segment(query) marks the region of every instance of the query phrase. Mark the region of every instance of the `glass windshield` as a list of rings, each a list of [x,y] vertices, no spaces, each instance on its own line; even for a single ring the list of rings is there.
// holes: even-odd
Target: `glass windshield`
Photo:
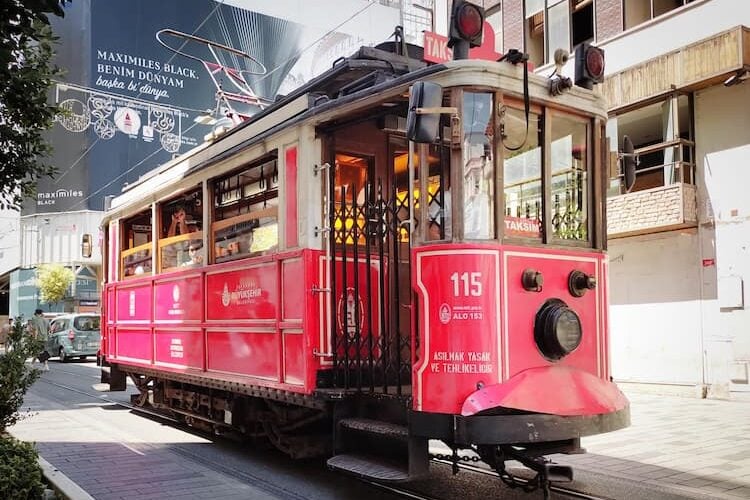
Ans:
[[[494,216],[494,175],[493,138],[494,125],[492,120],[493,94],[465,92],[463,100],[463,181],[464,205],[462,210],[464,222],[464,237],[468,239],[491,239],[495,237]],[[450,206],[449,199],[450,191],[446,190],[446,205]]]
[[[73,323],[73,327],[77,330],[84,331],[98,331],[100,327],[100,316],[81,316],[75,318]]]
[[[504,168],[504,192],[505,196],[504,229],[506,237],[516,237],[541,239],[542,235],[543,206],[542,177],[542,135],[541,118],[539,114],[530,112],[527,124],[524,110],[509,107],[505,109],[503,126]]]
[[[588,131],[587,122],[571,116],[553,114],[551,126],[552,200],[552,213],[551,220],[553,237],[567,240],[588,241],[588,210],[587,143]]]

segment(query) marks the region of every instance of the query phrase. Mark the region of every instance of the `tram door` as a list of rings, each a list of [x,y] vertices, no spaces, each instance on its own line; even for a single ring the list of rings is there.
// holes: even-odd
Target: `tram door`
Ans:
[[[445,230],[445,210],[440,210],[442,187],[447,181],[448,152],[442,155],[438,146],[431,146],[425,158],[429,167],[421,170],[417,155],[412,155],[415,163],[414,190],[414,208],[410,210],[408,161],[408,143],[402,134],[385,132],[374,121],[340,128],[330,135],[328,213],[330,230],[330,252],[335,258],[330,260],[332,344],[334,383],[336,387],[400,395],[410,391],[413,344],[419,340],[412,337],[413,328],[410,249],[416,234],[424,234],[426,240],[450,239],[450,229]],[[417,231],[420,206],[419,175],[427,175],[427,230]]]
[[[397,395],[409,392],[411,368],[411,302],[408,228],[402,223],[408,220],[408,202],[396,188],[393,147],[388,135],[374,121],[340,129],[332,134],[329,156],[329,174],[328,213],[331,230],[329,241],[330,246],[331,307],[333,382],[336,387]]]

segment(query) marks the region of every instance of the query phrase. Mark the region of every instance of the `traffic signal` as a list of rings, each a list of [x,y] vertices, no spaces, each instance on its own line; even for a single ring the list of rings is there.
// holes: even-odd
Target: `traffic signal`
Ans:
[[[464,59],[468,57],[468,49],[472,47],[477,47],[481,45],[483,40],[483,29],[485,17],[484,9],[478,6],[462,0],[454,0],[452,10],[449,34],[448,47],[454,48],[454,59]]]
[[[591,45],[587,43],[583,43],[576,48],[575,57],[575,85],[589,89],[593,89],[593,84],[598,83],[602,83],[604,79],[604,68],[605,62],[603,49]]]

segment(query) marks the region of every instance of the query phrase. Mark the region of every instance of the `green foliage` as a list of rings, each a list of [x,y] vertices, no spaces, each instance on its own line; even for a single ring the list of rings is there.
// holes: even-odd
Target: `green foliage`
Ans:
[[[42,481],[42,472],[38,462],[37,452],[32,444],[26,443],[9,436],[2,436],[0,440],[0,498],[9,499],[38,499],[43,498],[44,488]]]
[[[6,354],[0,354],[0,436],[6,428],[16,423],[20,417],[18,412],[23,402],[24,395],[28,389],[40,376],[40,371],[32,368],[26,364],[26,360],[35,356],[43,350],[43,340],[31,338],[25,333],[22,320],[17,318],[9,334],[6,344]],[[0,498],[4,498],[1,494]]]
[[[41,302],[54,303],[58,302],[64,298],[74,279],[74,274],[71,269],[58,264],[40,265],[37,270],[37,286],[40,291]]]
[[[54,77],[60,74],[60,70],[50,63],[54,54],[53,45],[56,40],[49,25],[48,13],[60,16],[64,15],[62,7],[70,0],[0,0],[0,209],[19,208],[24,198],[31,196],[35,193],[37,180],[44,176],[52,176],[57,170],[43,160],[51,153],[42,133],[51,127],[58,108],[47,103],[47,93]]]

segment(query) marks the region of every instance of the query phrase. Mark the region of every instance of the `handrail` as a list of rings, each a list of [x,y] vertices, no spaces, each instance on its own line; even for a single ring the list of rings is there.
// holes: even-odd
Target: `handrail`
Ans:
[[[121,251],[121,257],[123,258],[144,250],[151,250],[152,242],[148,242],[138,246],[128,249]]]
[[[171,245],[179,242],[193,240],[202,239],[203,231],[194,231],[194,232],[183,234],[173,236],[159,239],[158,242],[158,248],[161,249],[162,247]]]
[[[689,146],[694,147],[696,142],[685,139],[679,138],[674,140],[654,144],[637,149],[634,152],[635,155],[640,155],[662,150],[669,148],[680,146]]]

